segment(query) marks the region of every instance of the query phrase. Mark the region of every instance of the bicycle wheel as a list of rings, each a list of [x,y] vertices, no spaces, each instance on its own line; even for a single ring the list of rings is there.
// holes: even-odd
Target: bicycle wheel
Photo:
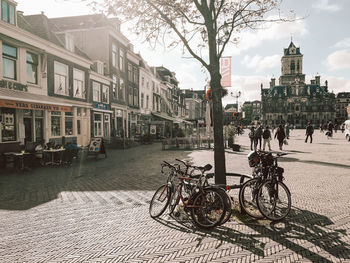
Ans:
[[[163,214],[167,207],[169,203],[171,196],[171,188],[166,184],[158,188],[152,198],[150,203],[149,212],[151,217],[154,218],[158,217]]]
[[[239,201],[242,212],[244,212],[250,216],[257,219],[261,219],[265,217],[264,216],[259,210],[257,205],[256,198],[258,193],[260,182],[261,179],[257,178],[253,178],[245,182],[240,189],[239,194]]]
[[[232,202],[231,198],[228,194],[224,189],[219,187],[215,187],[213,188],[209,187],[209,189],[213,189],[218,191],[218,193],[220,193],[225,205],[225,209],[226,211],[224,216],[220,224],[221,225],[225,224],[231,217],[232,213]]]
[[[257,203],[259,210],[265,217],[273,221],[281,220],[286,217],[289,213],[291,209],[291,197],[290,192],[286,185],[282,182],[278,181],[274,182],[272,180],[268,180],[263,183],[259,189]]]
[[[204,192],[199,193],[193,198],[193,202],[191,202],[191,206],[193,206],[191,209],[191,217],[196,225],[201,228],[207,229],[215,227],[221,223],[226,213],[225,208],[225,203],[223,199],[221,194],[215,189],[206,189],[202,191]]]

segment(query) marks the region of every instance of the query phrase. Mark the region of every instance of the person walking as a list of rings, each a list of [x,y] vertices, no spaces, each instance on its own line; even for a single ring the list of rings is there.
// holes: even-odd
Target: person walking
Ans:
[[[329,120],[327,128],[329,133],[328,137],[333,137],[333,130],[334,126],[332,122],[330,121]]]
[[[278,127],[274,137],[274,138],[278,137],[277,138],[279,142],[279,149],[282,150],[283,144],[283,142],[286,136],[285,133],[284,128],[282,124],[280,124],[279,127]]]
[[[306,136],[305,143],[307,143],[309,136],[310,138],[310,142],[311,144],[313,139],[312,137],[314,130],[314,129],[310,122],[308,122],[308,124],[306,128]]]
[[[263,149],[265,152],[265,148],[266,144],[268,144],[269,150],[270,152],[271,150],[271,143],[270,145],[271,137],[271,133],[268,126],[266,126],[263,132]]]
[[[286,138],[289,139],[290,133],[290,127],[288,123],[286,125],[285,131],[286,129]]]
[[[257,150],[258,143],[259,145],[259,150],[261,150],[262,139],[262,135],[263,131],[262,127],[259,123],[258,125],[259,125],[256,130],[254,135],[255,139],[255,142],[254,149]]]
[[[250,147],[253,152],[253,146],[255,151],[255,137],[254,132],[255,134],[255,129],[253,125],[251,128],[251,130],[248,135],[250,139]]]

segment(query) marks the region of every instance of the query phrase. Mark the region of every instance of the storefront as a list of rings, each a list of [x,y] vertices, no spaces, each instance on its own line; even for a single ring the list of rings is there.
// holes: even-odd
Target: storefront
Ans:
[[[107,143],[110,142],[111,137],[112,133],[112,117],[113,111],[112,111],[108,109],[109,105],[104,104],[100,103],[94,103],[94,106],[91,113],[91,121],[92,133],[92,137],[102,137]]]
[[[114,124],[114,137],[117,137],[122,138],[127,137],[127,128],[126,130],[127,124],[127,110],[126,106],[125,108],[118,106],[116,106],[112,104],[112,109],[114,113],[114,118],[113,116]]]

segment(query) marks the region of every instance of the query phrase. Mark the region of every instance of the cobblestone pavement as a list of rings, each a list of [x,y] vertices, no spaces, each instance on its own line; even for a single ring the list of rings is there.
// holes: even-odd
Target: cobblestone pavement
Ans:
[[[22,173],[15,173],[0,170],[0,262],[350,262],[350,205],[349,201],[350,175],[350,143],[345,141],[341,133],[335,134],[334,138],[329,140],[323,134],[316,130],[313,144],[304,142],[304,131],[292,131],[289,143],[283,150],[289,154],[279,162],[285,169],[286,182],[292,193],[293,208],[287,219],[280,223],[273,225],[267,220],[256,221],[241,216],[237,211],[230,222],[209,232],[197,229],[185,220],[177,221],[165,215],[157,221],[149,218],[148,209],[149,201],[154,191],[164,180],[159,171],[161,160],[172,161],[176,158],[190,158],[198,165],[213,163],[213,150],[179,151],[161,151],[161,145],[156,143],[126,150],[109,150],[107,159],[82,159],[69,168],[42,168]],[[247,133],[237,138],[237,142],[243,146],[242,152],[226,151],[227,172],[251,173],[245,156],[249,151]],[[278,148],[275,139],[272,143],[273,150]]]

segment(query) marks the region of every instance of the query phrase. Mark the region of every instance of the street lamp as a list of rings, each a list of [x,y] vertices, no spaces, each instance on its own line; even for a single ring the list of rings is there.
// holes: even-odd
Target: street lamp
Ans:
[[[235,96],[233,92],[231,92],[231,96],[235,98],[236,98],[237,109],[237,113],[239,110],[238,103],[238,99],[241,95],[241,91],[238,91],[238,92]]]

